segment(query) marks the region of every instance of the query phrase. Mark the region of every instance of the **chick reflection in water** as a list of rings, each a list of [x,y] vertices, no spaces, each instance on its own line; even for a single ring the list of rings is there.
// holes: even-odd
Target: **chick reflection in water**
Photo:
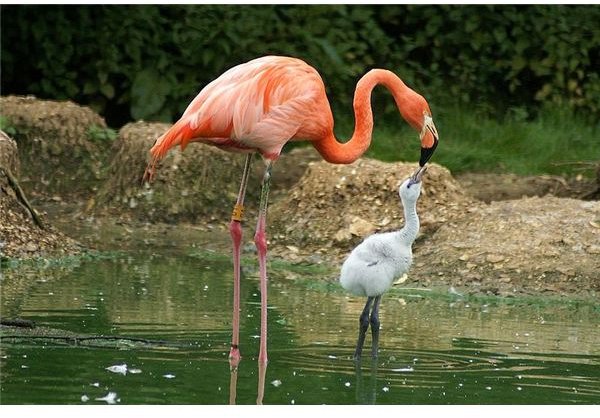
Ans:
[[[377,400],[377,380],[378,364],[376,359],[372,359],[367,383],[365,386],[362,367],[360,362],[355,362],[355,375],[356,379],[355,390],[355,399],[357,404],[362,405],[375,405]]]
[[[416,206],[421,190],[421,180],[426,168],[422,166],[409,178],[402,183],[399,189],[399,194],[404,208],[405,226],[398,231],[374,234],[368,237],[352,251],[343,264],[340,277],[340,283],[345,289],[355,295],[366,296],[367,300],[359,321],[359,334],[354,359],[360,360],[367,330],[370,323],[372,334],[372,357],[377,358],[380,323],[378,313],[382,294],[390,288],[395,280],[408,271],[412,262],[412,245],[416,238],[420,227]]]

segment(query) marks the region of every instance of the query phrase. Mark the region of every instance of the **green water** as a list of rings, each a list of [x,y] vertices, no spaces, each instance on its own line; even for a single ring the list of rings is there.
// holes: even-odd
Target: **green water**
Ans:
[[[358,368],[352,360],[358,322],[364,300],[346,295],[336,284],[323,284],[324,273],[310,269],[293,271],[272,264],[269,285],[269,359],[264,386],[263,404],[600,404],[600,304],[592,301],[578,303],[556,300],[465,299],[454,296],[396,288],[384,296],[381,308],[380,358],[374,362],[366,357]],[[257,364],[260,305],[256,265],[245,267],[242,290],[241,350],[243,358],[237,374],[231,375],[227,359],[230,338],[232,279],[229,259],[217,257],[161,256],[142,254],[87,260],[64,266],[43,268],[31,267],[30,276],[16,275],[5,269],[2,280],[2,316],[18,316],[35,321],[37,325],[84,334],[113,335],[159,340],[163,343],[127,346],[78,345],[58,340],[23,339],[18,341],[4,338],[0,349],[1,404],[105,404],[99,399],[114,391],[119,404],[227,404],[234,399],[237,404],[256,404],[259,389]],[[126,364],[130,373],[123,375],[106,370],[110,366]]]

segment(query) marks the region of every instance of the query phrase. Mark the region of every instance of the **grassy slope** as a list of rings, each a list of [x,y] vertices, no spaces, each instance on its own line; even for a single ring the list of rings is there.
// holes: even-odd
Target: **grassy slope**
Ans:
[[[579,172],[576,165],[567,165],[561,164],[576,161],[600,161],[600,123],[593,124],[560,109],[544,109],[534,120],[528,121],[515,112],[499,120],[484,116],[470,109],[447,108],[437,109],[433,117],[440,134],[440,144],[432,160],[447,167],[454,173],[467,172],[510,172],[522,175],[541,174],[562,174],[571,175]],[[375,116],[375,129],[371,146],[367,153],[369,157],[385,161],[409,160],[416,161],[419,157],[419,147],[417,135],[402,121],[394,120],[383,120]],[[347,123],[336,121],[336,133],[341,138],[349,138],[353,122]],[[593,172],[589,169],[583,173],[590,176]]]

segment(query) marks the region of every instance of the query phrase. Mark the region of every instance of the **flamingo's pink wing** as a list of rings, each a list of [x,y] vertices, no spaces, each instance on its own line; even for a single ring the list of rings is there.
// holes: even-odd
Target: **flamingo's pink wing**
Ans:
[[[323,91],[322,84],[317,72],[302,61],[296,59],[283,57],[263,57],[234,67],[206,86],[189,105],[180,120],[156,142],[151,151],[156,160],[162,158],[171,147],[179,144],[183,148],[192,140],[219,143],[228,138],[246,147],[254,148],[265,154],[271,154],[280,150],[284,143],[296,133],[304,120],[308,104],[314,102],[314,96]]]

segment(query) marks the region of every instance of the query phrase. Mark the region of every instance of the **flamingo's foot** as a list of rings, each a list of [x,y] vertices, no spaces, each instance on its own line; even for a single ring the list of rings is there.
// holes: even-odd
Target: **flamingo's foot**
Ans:
[[[237,370],[239,364],[241,360],[241,356],[239,348],[237,345],[232,345],[231,348],[229,356],[230,370],[232,371]]]

